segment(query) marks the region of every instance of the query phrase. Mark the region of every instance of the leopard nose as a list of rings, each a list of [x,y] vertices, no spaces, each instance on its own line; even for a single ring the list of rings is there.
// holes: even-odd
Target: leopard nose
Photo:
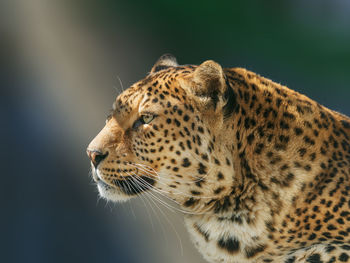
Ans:
[[[87,154],[90,159],[92,162],[95,168],[108,156],[108,152],[106,152],[104,153],[98,150],[93,150],[87,149]]]

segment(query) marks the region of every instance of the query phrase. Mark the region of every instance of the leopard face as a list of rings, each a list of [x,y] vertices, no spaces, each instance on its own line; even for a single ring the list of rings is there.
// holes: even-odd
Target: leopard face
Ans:
[[[228,105],[234,98],[228,93],[222,69],[219,65],[214,62],[210,61],[200,67],[191,66],[179,67],[174,59],[168,56],[163,56],[156,64],[148,76],[135,84],[118,96],[113,106],[113,111],[107,119],[105,126],[88,147],[88,153],[92,161],[93,177],[97,184],[100,193],[103,197],[116,201],[122,201],[147,191],[154,191],[166,195],[184,206],[203,210],[211,206],[207,204],[213,198],[218,199],[231,191],[232,177],[225,178],[224,174],[234,174],[231,159],[225,146],[221,147],[217,146],[219,141],[225,139],[223,134],[217,135],[216,130],[222,128],[226,118],[221,111],[226,107],[227,116],[231,110]],[[208,76],[212,79],[209,86],[203,85],[207,80]],[[215,85],[223,90],[210,90]],[[215,182],[214,190],[208,186]],[[203,202],[199,202],[201,196]]]

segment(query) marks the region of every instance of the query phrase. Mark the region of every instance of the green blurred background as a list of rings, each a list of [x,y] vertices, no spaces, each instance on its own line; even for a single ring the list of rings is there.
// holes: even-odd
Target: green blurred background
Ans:
[[[100,129],[116,95],[124,88],[145,76],[159,56],[165,53],[173,53],[181,64],[198,64],[210,58],[227,67],[245,67],[273,80],[305,94],[331,108],[350,115],[349,97],[350,93],[350,0],[229,1],[179,1],[57,0],[6,0],[0,2],[0,118],[2,182],[1,187],[1,262],[171,262],[204,262],[191,243],[183,225],[182,216],[148,200],[137,199],[125,204],[112,204],[98,199],[97,191],[89,175],[90,165],[85,153],[86,146]]]

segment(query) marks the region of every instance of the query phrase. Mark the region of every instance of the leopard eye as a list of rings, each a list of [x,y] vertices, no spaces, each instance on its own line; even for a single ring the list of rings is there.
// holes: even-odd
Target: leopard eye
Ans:
[[[141,117],[144,124],[148,124],[149,123],[154,119],[154,115],[146,114],[148,115],[142,115]]]
[[[150,123],[156,116],[157,115],[147,114],[143,114],[145,115],[141,115],[141,117],[135,121],[135,123],[133,125],[133,129],[136,129],[141,126],[141,125]]]

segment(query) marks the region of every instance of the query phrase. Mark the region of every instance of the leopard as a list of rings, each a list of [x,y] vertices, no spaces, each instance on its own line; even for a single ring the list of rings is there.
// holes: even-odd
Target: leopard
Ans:
[[[223,68],[219,63],[208,60],[199,65],[179,65],[174,56],[167,54],[160,57],[145,77],[122,92],[117,98],[103,128],[88,146],[87,153],[91,162],[92,176],[102,197],[115,202],[122,202],[150,192],[160,193],[175,202],[184,215],[184,223],[195,246],[207,262],[250,263],[270,262],[279,263],[308,262],[315,263],[350,262],[350,120],[347,116],[329,109],[304,95],[243,68]]]

